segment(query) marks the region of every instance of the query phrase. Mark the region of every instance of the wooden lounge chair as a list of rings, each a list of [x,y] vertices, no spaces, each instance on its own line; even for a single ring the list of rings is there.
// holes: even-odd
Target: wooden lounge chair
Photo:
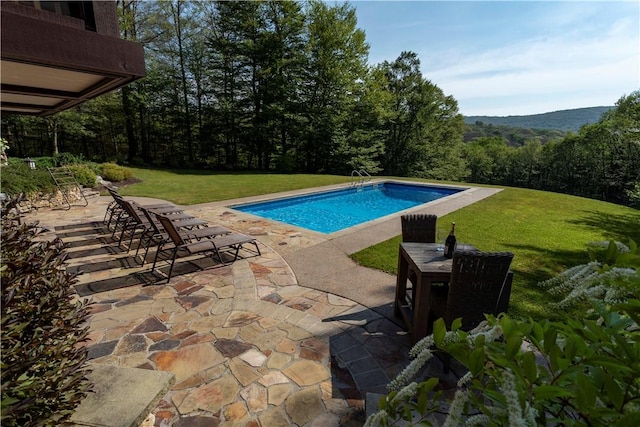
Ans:
[[[190,255],[204,254],[210,256],[215,256],[219,262],[223,265],[237,261],[240,249],[246,249],[245,245],[251,244],[255,246],[255,251],[253,251],[257,256],[261,255],[257,240],[251,237],[240,233],[235,232],[196,241],[189,241],[178,230],[175,225],[167,215],[155,215],[161,224],[171,240],[161,242],[158,248],[151,271],[156,271],[156,265],[158,261],[159,254],[164,251],[164,246],[170,246],[171,256],[170,266],[166,281],[169,282],[173,271],[174,264],[179,252],[184,252]],[[225,262],[222,256],[222,252],[231,252],[234,258],[229,262]]]

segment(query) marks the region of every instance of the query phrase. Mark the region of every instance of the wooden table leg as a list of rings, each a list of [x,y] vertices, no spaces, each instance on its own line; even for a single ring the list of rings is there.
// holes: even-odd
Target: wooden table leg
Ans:
[[[401,309],[400,307],[406,303],[406,291],[407,281],[408,263],[404,256],[401,248],[400,247],[398,257],[398,267],[396,289],[396,293],[394,305],[394,315],[397,317],[401,317]]]
[[[422,275],[418,275],[416,279],[416,295],[414,303],[412,336],[413,343],[415,343],[427,335],[429,314],[429,301],[431,285],[431,279],[427,278]]]

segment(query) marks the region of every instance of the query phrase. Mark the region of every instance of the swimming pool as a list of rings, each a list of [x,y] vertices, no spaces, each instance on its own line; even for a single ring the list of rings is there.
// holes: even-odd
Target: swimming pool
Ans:
[[[463,191],[463,188],[438,187],[425,185],[386,182],[354,188],[350,188],[256,203],[231,206],[233,209],[270,219],[298,226],[322,233],[328,234],[426,203]]]

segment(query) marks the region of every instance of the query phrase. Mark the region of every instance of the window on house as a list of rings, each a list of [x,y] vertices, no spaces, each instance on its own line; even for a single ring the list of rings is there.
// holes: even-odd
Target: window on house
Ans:
[[[19,1],[20,4],[27,6],[33,7],[37,9],[55,13],[66,16],[83,20],[85,23],[85,29],[91,31],[96,31],[96,26],[93,6],[93,2],[89,1],[37,1]]]

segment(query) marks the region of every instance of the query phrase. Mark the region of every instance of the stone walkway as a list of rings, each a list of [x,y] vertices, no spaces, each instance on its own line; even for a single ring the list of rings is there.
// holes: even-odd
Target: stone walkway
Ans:
[[[89,207],[74,207],[70,210],[42,210],[29,216],[27,220],[37,220],[65,241],[69,257],[69,271],[80,273],[76,287],[78,294],[92,302],[88,350],[92,363],[166,371],[175,374],[175,383],[151,414],[155,426],[321,426],[360,425],[363,421],[363,400],[367,392],[386,393],[385,385],[407,364],[409,338],[401,328],[375,312],[350,300],[328,293],[299,286],[294,273],[280,255],[268,245],[313,245],[317,238],[286,227],[269,227],[269,223],[238,218],[229,210],[212,208],[208,213],[236,230],[258,233],[262,256],[240,259],[231,265],[219,266],[199,260],[180,260],[169,283],[156,284],[158,278],[149,273],[149,264],[139,268],[133,259],[133,251],[119,248],[102,222],[109,198],[99,197],[91,200]]]

